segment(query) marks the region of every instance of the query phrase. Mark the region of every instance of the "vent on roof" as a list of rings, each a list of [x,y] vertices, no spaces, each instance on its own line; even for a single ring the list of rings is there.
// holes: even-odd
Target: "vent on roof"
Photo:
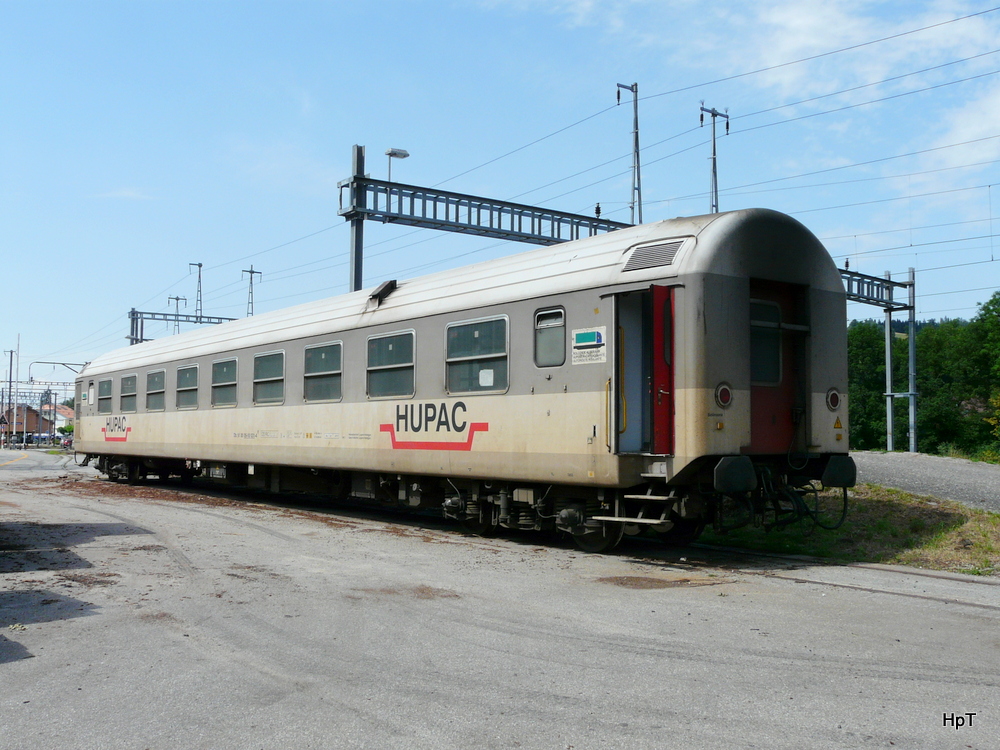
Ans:
[[[374,307],[378,308],[385,299],[387,297],[397,288],[397,284],[396,280],[388,280],[379,285],[369,296],[369,302],[374,301]]]
[[[641,247],[634,250],[623,270],[630,271],[644,269],[671,264],[678,250],[683,245],[684,239]]]

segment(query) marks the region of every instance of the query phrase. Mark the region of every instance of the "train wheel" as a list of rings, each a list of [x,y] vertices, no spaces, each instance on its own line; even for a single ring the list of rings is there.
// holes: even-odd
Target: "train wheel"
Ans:
[[[482,537],[492,537],[497,533],[498,527],[489,520],[484,520],[480,518],[461,518],[460,523],[464,531]]]
[[[336,504],[346,500],[349,497],[351,489],[351,477],[350,473],[345,471],[335,470],[329,477],[326,488],[325,496],[331,504]]]
[[[668,545],[675,546],[686,546],[696,541],[705,529],[706,524],[704,520],[692,519],[682,519],[678,518],[673,520],[674,526],[667,531],[658,534],[659,538]]]
[[[621,540],[624,532],[624,524],[616,522],[604,522],[601,529],[581,535],[574,535],[573,539],[580,549],[587,552],[598,553],[609,552],[615,548]]]
[[[492,506],[485,502],[479,504],[479,510],[478,514],[472,517],[464,516],[459,519],[460,524],[465,531],[469,533],[484,537],[490,537],[495,535],[498,530],[498,526],[493,522]]]
[[[142,465],[139,461],[129,461],[127,471],[127,480],[129,484],[134,485],[138,484],[141,480],[143,478]]]

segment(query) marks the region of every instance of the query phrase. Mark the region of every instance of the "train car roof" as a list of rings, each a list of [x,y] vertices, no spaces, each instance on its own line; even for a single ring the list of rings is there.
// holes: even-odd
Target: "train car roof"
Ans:
[[[640,283],[691,273],[721,273],[729,275],[761,275],[768,264],[780,263],[800,268],[798,283],[844,291],[838,270],[818,239],[797,221],[781,213],[765,209],[746,210],[666,220],[542,248],[403,281],[380,302],[371,298],[376,287],[320,300],[130,346],[101,355],[86,367],[79,377],[89,377],[132,367],[146,366],[367,326],[397,323],[429,315],[466,310],[580,290]]]

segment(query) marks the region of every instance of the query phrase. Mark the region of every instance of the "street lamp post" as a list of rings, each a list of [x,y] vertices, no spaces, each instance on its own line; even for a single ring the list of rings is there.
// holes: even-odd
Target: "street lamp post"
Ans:
[[[407,150],[395,148],[390,148],[385,151],[385,154],[388,158],[388,176],[387,181],[391,183],[391,166],[393,158],[404,159],[410,157]]]

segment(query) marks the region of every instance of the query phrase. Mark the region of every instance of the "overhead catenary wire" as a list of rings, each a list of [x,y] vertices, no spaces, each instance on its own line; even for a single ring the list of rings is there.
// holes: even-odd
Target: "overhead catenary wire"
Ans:
[[[687,90],[703,85],[710,85],[728,80],[736,79],[785,67],[852,50],[934,28],[999,10],[1000,6],[945,21],[900,33],[858,44],[783,63],[737,74],[707,82],[701,84],[697,84],[643,97],[642,99],[652,98]],[[436,184],[435,187],[474,171],[550,138],[598,116],[615,108],[611,106],[605,108],[556,130],[508,152],[462,172]],[[955,61],[953,61],[939,65],[888,78],[877,82],[873,82],[857,87],[827,94],[800,102],[787,104],[755,113],[750,113],[741,117],[747,117],[785,107],[835,95],[883,83],[904,77],[930,71],[956,63],[995,53],[995,50]],[[219,267],[257,256],[303,240],[334,228],[331,226],[278,245],[214,266]],[[520,193],[516,197],[520,197],[548,186],[571,178],[616,161],[624,157],[619,157],[579,172],[572,176],[551,182],[541,187]],[[624,173],[617,173],[611,176],[570,191],[565,192],[547,199],[548,201],[555,200],[564,196],[621,176]],[[803,117],[811,117],[843,110],[844,109],[884,100],[880,99],[870,102],[860,103],[822,113],[811,113]],[[649,165],[680,154],[702,145],[699,143],[692,147],[678,151],[650,162]],[[644,151],[692,131],[693,128],[682,133],[652,144],[642,150]],[[774,123],[769,123],[751,129],[758,129],[792,121],[794,120],[784,120]],[[655,203],[678,200],[682,198],[674,198],[658,201],[647,201],[647,203]],[[892,98],[918,92],[914,91],[895,95],[887,98]],[[942,85],[949,85],[957,82],[949,82],[932,88],[936,88]],[[735,188],[729,188],[724,191],[729,192]],[[417,232],[411,232],[407,235],[415,234]],[[981,75],[991,75],[991,73]]]
[[[935,310],[931,310],[927,311],[921,310],[921,314],[926,315],[938,314],[942,313],[963,311],[971,309],[967,306],[965,307],[951,308],[947,309]]]
[[[700,84],[695,84],[676,89],[642,97],[643,100],[647,99],[688,90],[702,86],[707,86],[722,82],[727,80],[731,80],[769,71],[825,57],[871,45],[908,35],[924,31],[978,16],[993,12],[1000,9],[1000,7],[996,7],[933,24],[919,28],[894,34],[865,42],[803,58],[779,64],[737,74],[736,75],[704,82]],[[600,115],[615,107],[609,107],[594,113],[556,130],[541,138],[534,140],[527,144],[488,161],[482,164],[465,171],[443,182],[446,182],[469,173],[489,164],[491,164],[507,156],[521,151],[530,146],[543,141]],[[215,265],[213,268],[218,268],[230,265],[274,251],[292,244],[331,230],[339,226],[346,226],[346,224],[337,224],[325,228],[302,236],[284,243],[277,245]],[[565,181],[579,175],[599,168],[615,161],[614,159],[599,166],[585,170],[569,177],[547,183],[543,186],[518,195],[524,195],[535,190],[539,190],[550,185]],[[591,183],[587,186],[563,193],[547,200],[554,200],[605,181],[615,179],[621,175],[617,173],[603,180]],[[647,163],[648,165],[676,155],[700,146],[702,144],[698,144],[689,148]],[[387,249],[378,255],[386,254],[398,251],[419,243],[411,243],[401,247],[391,248]],[[371,245],[390,244],[396,244],[402,238],[396,237]],[[276,278],[292,278],[303,274],[292,274],[285,276],[284,272],[278,271],[280,275]],[[95,332],[91,336],[99,335],[102,331],[115,324],[116,321],[114,321]],[[789,120],[783,120],[776,123],[770,123],[758,127],[766,127],[787,122]],[[794,106],[799,103],[805,103],[811,100],[803,100],[802,102],[794,103],[790,103],[781,107]],[[305,264],[301,266],[296,266],[284,270],[291,271],[311,264]],[[944,65],[926,69],[924,71],[932,70],[952,63],[945,63]],[[728,193],[737,188],[727,188],[722,191]],[[663,142],[659,142],[643,149],[644,151]],[[817,174],[821,172],[832,171],[830,170],[820,170],[810,174]],[[846,166],[836,167],[831,169],[838,169],[857,165],[848,165]],[[745,118],[757,113],[751,113],[741,116]],[[981,57],[991,53],[984,53],[981,55],[977,55],[972,57]],[[417,242],[423,242],[430,241],[431,238],[420,240]],[[170,286],[167,291],[174,289],[176,284]],[[772,108],[772,110],[762,110],[761,113],[768,111],[772,111],[778,108]],[[836,91],[834,94],[824,95],[824,98],[835,95]],[[778,179],[794,179],[792,176]],[[418,232],[410,232],[406,234],[410,236]],[[314,260],[313,264],[317,264],[323,262]],[[885,80],[896,80],[900,76]],[[665,200],[671,201],[680,199],[674,198]],[[819,113],[815,113],[809,116],[818,116]],[[882,161],[881,159],[866,163]],[[644,201],[648,205],[651,201]],[[667,201],[656,201],[661,203]],[[900,157],[889,157],[892,158],[902,158]],[[875,85],[874,83],[865,85]],[[853,106],[863,106],[860,104]],[[834,111],[843,111],[841,110],[831,110]],[[916,73],[906,74],[913,75]],[[925,153],[923,152],[914,152],[917,153]],[[671,136],[674,138],[679,136]],[[961,61],[955,61],[956,63]]]
[[[858,162],[854,162],[812,171],[735,186],[721,190],[724,194],[730,191],[770,184],[807,177],[864,166],[868,166],[889,161],[932,153],[952,148],[980,143],[1000,138],[1000,133],[950,144],[939,146]],[[698,193],[655,201],[646,201],[647,204],[657,202],[666,202],[685,199],[703,197],[706,193]]]
[[[897,250],[911,249],[919,247],[925,247],[937,245],[986,239],[992,239],[992,235],[980,235],[971,237],[955,238],[902,245],[890,247],[839,254],[835,255],[831,254],[834,259],[841,258],[851,258],[875,254]]]
[[[782,63],[728,76],[697,84],[693,84],[646,96],[641,99],[650,99],[688,91],[705,86],[736,80],[750,76],[820,59],[845,52],[859,49],[958,22],[1000,10],[1000,6],[991,8],[926,26],[833,50]]]
[[[743,128],[736,132],[744,134],[753,131],[806,119],[844,111],[850,109],[899,98],[985,77],[998,74],[1000,69],[988,72],[915,90],[895,94],[880,98],[852,104],[837,108],[820,112],[810,113],[799,117],[786,119],[747,128]],[[617,172],[609,176],[548,198],[544,202],[553,201],[571,194],[620,177],[628,172]],[[667,155],[646,162],[647,167],[703,146],[710,141],[706,140]],[[698,193],[664,199],[643,201],[648,205],[685,200],[704,197],[705,193]],[[576,173],[576,176],[621,159],[617,158],[603,163],[595,167]],[[822,170],[807,174],[817,174],[827,171],[846,168],[851,165],[844,166]],[[741,187],[728,188],[720,191],[732,195],[732,191],[749,186],[739,186]],[[671,137],[643,149],[643,151],[668,140],[672,140],[678,136]],[[786,177],[755,184],[760,184],[794,178]],[[977,140],[951,145],[963,145],[985,139],[975,139]],[[928,149],[921,152],[915,152],[911,155],[932,151],[938,149]],[[867,164],[876,163],[885,159],[878,159],[867,162]],[[537,189],[518,194],[525,195]],[[564,180],[558,180],[548,184],[555,184]],[[692,130],[683,132],[684,135]]]
[[[732,120],[737,120],[839,95],[923,73],[988,55],[997,54],[1000,50],[993,50],[981,54],[902,74],[856,86],[742,115],[733,115]],[[797,121],[803,119],[834,113],[884,101],[888,99],[915,94],[1000,73],[1000,70],[986,73],[877,99],[860,102],[830,110],[812,113],[799,118],[787,119],[743,129],[743,133]],[[513,200],[614,163],[629,158],[630,154],[624,154],[518,194],[508,200]],[[574,192],[598,185],[621,176],[623,172],[617,172],[610,176],[547,199],[554,200]],[[643,147],[640,151],[644,152],[698,130],[694,127]],[[704,145],[709,141],[702,141],[692,146],[648,162],[647,166],[679,155]],[[643,201],[648,204],[685,200],[704,197],[705,192],[655,201]],[[731,196],[738,188],[726,188],[721,191]]]
[[[684,92],[756,75],[855,50],[977,17],[998,11],[998,6],[936,23],[825,52],[752,70],[680,87],[661,92],[639,97],[639,101],[647,100]],[[604,108],[521,146],[484,162],[437,183],[433,187],[439,186],[508,157],[590,120],[615,108],[612,106]]]
[[[909,72],[856,86],[831,92],[742,115],[732,115],[734,121],[844,94],[862,89],[880,85],[904,78],[928,72],[993,54],[997,54],[1000,50],[990,50],[990,51],[914,71]],[[522,192],[508,199],[512,200],[559,183],[621,160],[629,158],[630,154],[622,155],[535,188]],[[646,152],[658,146],[695,131],[699,127],[693,127],[686,130],[641,148],[641,152]],[[976,78],[994,74],[1000,71],[993,72],[919,89],[901,94],[919,93],[946,85],[963,82]],[[782,120],[749,129],[751,130],[792,122],[796,120]],[[851,108],[884,101],[883,98],[854,104],[846,108]],[[842,111],[844,107],[819,113],[809,114],[810,117]],[[654,163],[690,150],[685,149],[649,163]],[[617,173],[604,180],[618,178],[622,173]],[[704,193],[696,196],[685,196],[685,198],[694,197],[703,197]],[[599,183],[591,183],[583,187],[589,187]],[[732,188],[723,191],[731,194]],[[695,147],[705,144],[699,143]]]
[[[260,256],[319,235],[328,231],[346,226],[346,224],[342,222],[310,233],[265,249],[208,267],[210,269],[216,269],[239,263],[250,258],[255,258]]]
[[[826,236],[818,237],[822,241],[841,239],[849,239],[857,237],[871,236],[885,234],[950,227],[968,224],[989,222],[991,218],[982,218],[928,225],[892,229],[878,230],[868,232],[847,234],[847,235]],[[846,257],[844,256],[833,256],[836,257]]]
[[[929,197],[968,191],[973,190],[987,188],[987,184],[970,186],[937,191],[933,191],[912,195],[906,195],[840,205],[819,207],[810,209],[803,209],[796,211],[788,211],[793,215],[848,208],[886,203],[923,197]]]
[[[459,258],[474,254],[496,246],[496,243],[486,247],[452,256],[429,263],[410,268],[400,269],[400,272],[404,273],[450,262]],[[896,200],[900,200],[910,197],[923,197],[984,187],[985,186],[976,186],[968,188],[961,188],[945,191],[937,191],[926,193],[916,196],[905,196],[877,201],[872,202],[884,202]],[[291,295],[286,295],[281,297],[262,300],[262,302],[271,302],[313,294],[328,290],[328,288],[324,289],[314,290],[311,292],[302,292]],[[372,257],[388,254],[423,242],[431,241],[434,237],[432,236],[407,245],[402,247],[392,248],[383,251],[372,255]],[[845,207],[846,206],[834,206],[816,209],[810,209],[799,213],[803,213],[811,211],[828,210]],[[342,266],[346,263],[336,263],[329,266],[313,270],[326,270]],[[858,254],[865,254],[883,252],[887,249],[872,251],[866,251]],[[835,169],[846,168],[853,165],[843,165]],[[560,195],[565,195],[576,191],[569,191]],[[292,276],[283,276],[279,278],[291,278]],[[965,143],[960,144],[950,144],[953,145],[965,145]],[[629,172],[625,171],[620,174],[626,174]],[[302,274],[295,274],[293,276],[304,275]],[[888,158],[899,158],[897,157],[885,157]],[[849,204],[850,207],[856,204]],[[888,248],[891,249],[901,249],[899,248]],[[946,148],[951,146],[939,147]],[[413,235],[413,232],[407,234]],[[875,161],[882,161],[882,159]],[[849,256],[853,254],[846,254]]]
[[[795,101],[732,117],[733,121],[740,120],[800,105],[805,104],[880,85],[913,76],[925,73],[987,56],[997,54],[1000,50],[995,49],[986,52],[914,71],[908,72],[840,90]],[[962,79],[954,82],[963,82],[979,76],[975,76],[971,78]],[[925,91],[936,87],[929,87],[915,92]]]
[[[739,195],[754,195],[762,193],[777,192],[844,185],[898,179],[905,177],[912,177],[983,166],[1000,163],[1000,159],[986,161],[907,173],[884,175],[802,185],[773,188],[767,188],[759,190],[734,191],[728,192],[728,196]],[[691,196],[691,199],[705,196]],[[910,231],[910,228],[897,231]],[[845,235],[851,237],[860,235]]]
[[[744,133],[834,113],[940,88],[1000,73],[1000,69],[944,83],[843,106],[838,108],[812,113],[795,118],[790,118],[741,129],[740,133]],[[911,72],[795,102],[789,103],[739,116],[734,115],[731,119],[736,120],[854,91],[860,89],[878,85],[990,54],[996,54],[999,50],[992,51],[916,71]],[[630,155],[622,155],[538,187],[520,193],[512,198],[517,198],[627,158]],[[550,201],[622,176],[622,171],[609,176],[546,199]],[[648,166],[682,154],[709,143],[705,140],[683,149],[647,162]],[[699,198],[704,198],[705,192],[658,200],[645,200],[646,205]],[[691,128],[682,132],[643,147],[642,152],[646,151],[699,129]],[[726,188],[721,191],[731,195],[740,188]]]
[[[740,128],[738,132],[744,133],[799,121],[819,116],[831,114],[869,105],[893,100],[966,82],[999,74],[1000,70],[994,70],[968,77],[908,91],[885,96],[879,98],[847,105],[833,109],[820,112],[810,113],[796,117],[750,127]]]

